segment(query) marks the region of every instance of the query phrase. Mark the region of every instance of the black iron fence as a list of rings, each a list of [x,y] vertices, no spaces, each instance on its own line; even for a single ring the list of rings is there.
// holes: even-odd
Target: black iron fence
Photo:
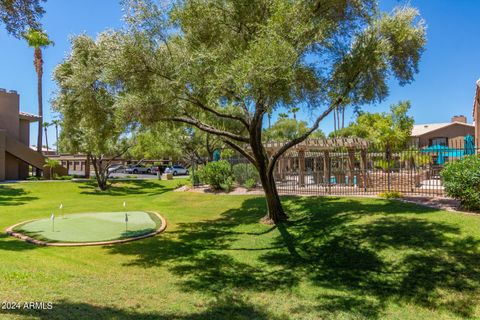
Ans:
[[[471,144],[462,142],[446,145],[432,145],[421,148],[413,146],[406,147],[402,150],[391,150],[371,146],[367,149],[342,148],[328,149],[324,150],[311,148],[307,150],[298,149],[289,151],[278,160],[274,171],[274,175],[278,191],[282,194],[321,195],[364,195],[395,191],[404,194],[409,194],[435,196],[444,196],[444,189],[440,173],[444,166],[448,163],[476,153],[475,147]],[[228,160],[236,169],[236,176],[241,175],[241,168],[245,167],[245,175],[251,175],[247,160],[242,157],[233,157]]]

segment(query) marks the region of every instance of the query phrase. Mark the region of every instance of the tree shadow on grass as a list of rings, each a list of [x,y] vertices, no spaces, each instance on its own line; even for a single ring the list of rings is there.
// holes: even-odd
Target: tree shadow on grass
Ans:
[[[13,237],[8,235],[5,233],[0,233],[0,251],[4,250],[7,251],[24,251],[39,248],[39,246],[31,244]]]
[[[112,253],[134,256],[131,264],[147,267],[163,265],[181,278],[180,286],[186,291],[196,291],[218,295],[226,290],[272,291],[277,290],[289,291],[301,282],[308,282],[320,288],[338,290],[338,294],[319,294],[313,312],[329,317],[337,313],[347,312],[363,318],[381,318],[389,302],[412,304],[432,310],[442,310],[463,317],[472,317],[476,306],[472,301],[480,291],[480,263],[479,240],[461,234],[459,227],[427,219],[437,210],[394,201],[304,197],[287,197],[284,202],[291,218],[289,222],[279,225],[277,230],[257,223],[266,210],[263,198],[249,198],[243,202],[241,208],[225,211],[219,219],[179,224],[176,230],[148,240],[110,248]],[[238,251],[255,254],[245,261],[236,256]],[[311,305],[298,308],[312,309]]]
[[[24,317],[30,317],[41,320],[86,319],[112,319],[161,320],[216,320],[233,319],[284,320],[289,319],[285,316],[276,316],[267,311],[264,307],[255,305],[245,300],[238,296],[230,295],[228,297],[218,298],[208,304],[203,310],[188,314],[184,314],[160,312],[142,312],[130,309],[119,309],[114,307],[94,305],[85,303],[78,303],[65,300],[54,302],[52,310],[32,310],[26,309],[4,310],[0,310],[0,314],[18,315]]]
[[[174,189],[151,181],[145,180],[130,180],[128,181],[111,181],[110,189],[103,191],[98,190],[96,181],[89,181],[87,182],[83,181],[74,183],[81,183],[80,189],[83,189],[82,194],[97,195],[119,196],[134,195],[158,195]]]
[[[13,188],[7,185],[0,185],[0,206],[16,206],[25,204],[27,202],[32,201],[38,199],[37,197],[29,196],[27,191],[19,187]]]

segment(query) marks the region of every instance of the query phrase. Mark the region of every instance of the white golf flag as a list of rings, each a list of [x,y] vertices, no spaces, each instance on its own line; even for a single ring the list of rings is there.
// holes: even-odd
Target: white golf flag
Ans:
[[[123,202],[123,207],[126,207],[126,201]]]
[[[63,209],[63,203],[61,203],[59,209]]]
[[[51,215],[51,220],[54,220],[55,218],[55,216],[53,212]]]

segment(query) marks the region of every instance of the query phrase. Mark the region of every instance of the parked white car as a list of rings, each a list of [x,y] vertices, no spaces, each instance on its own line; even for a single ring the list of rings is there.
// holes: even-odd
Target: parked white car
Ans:
[[[188,170],[182,166],[178,165],[173,165],[175,166],[168,167],[165,169],[165,173],[170,173],[174,175],[174,176],[179,175],[188,175]]]

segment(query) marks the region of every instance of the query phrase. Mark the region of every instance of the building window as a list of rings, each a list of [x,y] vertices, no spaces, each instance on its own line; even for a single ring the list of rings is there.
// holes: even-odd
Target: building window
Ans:
[[[445,137],[437,137],[439,138],[434,138],[430,139],[430,146],[436,145],[447,146],[448,144],[448,139]]]

